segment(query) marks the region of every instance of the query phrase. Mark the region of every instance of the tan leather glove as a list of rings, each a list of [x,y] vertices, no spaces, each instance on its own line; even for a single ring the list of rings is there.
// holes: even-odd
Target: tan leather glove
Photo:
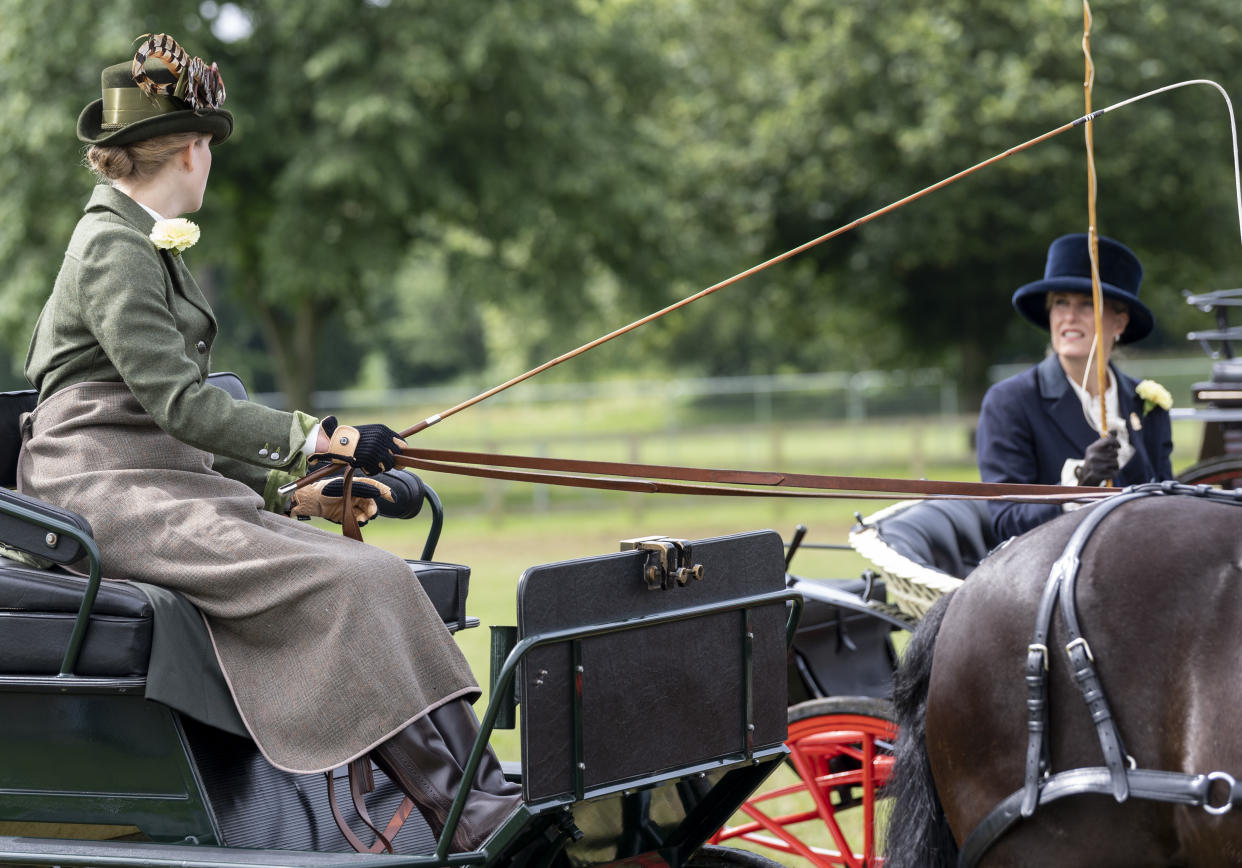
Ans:
[[[317,481],[298,490],[291,497],[290,515],[297,518],[322,517],[339,524],[343,524],[344,512],[344,485],[341,476]],[[360,527],[378,513],[378,499],[394,501],[390,487],[378,481],[366,478],[354,478],[351,485],[351,510]]]

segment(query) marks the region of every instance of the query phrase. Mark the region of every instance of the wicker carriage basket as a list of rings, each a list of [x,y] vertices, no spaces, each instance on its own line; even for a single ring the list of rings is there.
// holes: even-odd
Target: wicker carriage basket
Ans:
[[[965,576],[981,561],[994,546],[990,516],[985,504],[974,501],[926,500],[898,502],[863,519],[851,531],[848,539],[850,546],[869,562],[886,583],[889,598],[903,614],[916,619],[921,618],[938,599],[961,585]]]

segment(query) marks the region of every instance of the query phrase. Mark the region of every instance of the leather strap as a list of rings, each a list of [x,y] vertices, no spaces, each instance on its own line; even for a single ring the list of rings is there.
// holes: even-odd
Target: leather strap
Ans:
[[[376,841],[372,846],[374,853],[381,849],[390,853],[393,852],[391,840],[380,832],[370,817],[365,802],[365,794],[374,791],[374,781],[369,759],[365,756],[349,762],[348,767],[348,778],[351,797],[356,813],[368,829],[376,835]]]
[[[351,539],[361,542],[363,540],[359,524],[352,508],[352,483],[355,471],[354,467],[346,464],[343,478],[342,507],[342,531],[344,535]]]
[[[1051,633],[1053,612],[1058,599],[1069,640],[1066,648],[1075,676],[1092,716],[1107,766],[1114,774],[1114,798],[1119,802],[1126,799],[1125,754],[1087,644],[1078,623],[1075,596],[1076,579],[1081,565],[1080,556],[1087,541],[1106,516],[1121,505],[1137,498],[1166,493],[1162,487],[1148,485],[1130,489],[1091,511],[1086,520],[1079,524],[1052,567],[1039,604],[1032,641],[1028,648],[1025,676],[1028,694],[1028,738],[1021,812],[1024,817],[1032,816],[1039,802],[1041,776],[1048,766],[1049,748],[1048,743],[1046,690],[1050,652],[1048,645]]]
[[[366,845],[357,836],[350,827],[340,811],[336,800],[333,771],[325,772],[327,785],[329,804],[334,821],[352,848],[358,853],[368,853],[393,852],[390,842],[379,833],[372,823],[364,818],[364,823],[377,835],[377,839],[372,845]],[[349,779],[351,794],[356,800],[353,763],[349,768]]]
[[[1042,503],[1059,503],[1116,496],[1116,489],[1030,484],[921,480],[715,469],[468,452],[455,450],[405,448],[397,461],[398,465],[455,474],[591,488],[641,492],[813,498],[894,499],[878,492],[918,495],[932,499],[1001,500]],[[776,491],[726,487],[718,483],[754,485],[783,489]],[[647,480],[674,480],[711,484],[682,485]],[[566,474],[610,474],[608,479]],[[535,473],[495,469],[504,467],[540,472]],[[790,491],[799,487],[813,491]]]
[[[1113,798],[1120,804],[1130,796],[1126,772],[1127,757],[1121,737],[1099,678],[1092,652],[1078,621],[1076,601],[1076,580],[1080,569],[1076,551],[1072,568],[1067,570],[1062,587],[1060,608],[1068,639],[1065,649],[1073,675],[1093,720],[1106,766],[1111,773]],[[1081,525],[1093,524],[1097,526],[1106,514],[1130,499],[1130,495],[1124,495],[1104,505]],[[1133,497],[1141,497],[1145,493],[1137,491]]]
[[[1200,775],[1155,770],[1134,769],[1125,771],[1128,789],[1134,798],[1198,807],[1209,807],[1209,794],[1213,780],[1222,780],[1230,785],[1229,799],[1220,806],[1211,806],[1214,812],[1221,813],[1242,805],[1242,789],[1230,776],[1219,773]],[[973,868],[996,841],[1022,818],[1021,804],[1024,794],[1022,789],[1007,797],[978,824],[963,843],[957,862],[958,868]],[[1046,780],[1042,788],[1041,805],[1066,797],[1084,794],[1112,794],[1114,786],[1112,770],[1104,767],[1087,767],[1057,773]]]
[[[1085,502],[1115,496],[1119,490],[1052,485],[921,480],[714,469],[510,455],[406,447],[395,459],[396,466],[460,475],[603,490],[670,494],[817,499],[893,500],[895,494],[911,499],[951,499],[1060,504],[1070,502]],[[352,516],[348,481],[353,468],[346,471],[343,532],[351,538],[362,542],[361,532]],[[297,488],[327,475],[332,470],[327,464],[297,481]],[[737,483],[768,488],[734,488],[718,483]],[[296,484],[282,487],[281,494],[288,494]],[[610,474],[607,477],[576,474]],[[663,481],[672,479],[696,484]]]
[[[358,816],[377,838],[372,845],[364,844],[352,830],[341,813],[336,800],[333,773],[326,772],[329,803],[333,818],[346,840],[356,852],[378,854],[382,852],[394,853],[392,842],[414,809],[414,803],[409,796],[405,796],[382,833],[370,818],[363,796],[375,789],[369,758],[365,756],[348,763],[348,775],[351,797]]]

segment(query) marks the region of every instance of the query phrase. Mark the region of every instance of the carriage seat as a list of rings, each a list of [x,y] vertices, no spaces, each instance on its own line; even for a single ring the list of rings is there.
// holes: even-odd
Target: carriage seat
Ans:
[[[37,569],[0,557],[0,675],[54,675],[59,672],[88,582],[86,578],[56,569]],[[104,578],[100,584],[74,673],[81,676],[131,678],[147,676],[155,619],[159,609],[140,585]],[[421,583],[438,614],[452,632],[478,623],[464,614],[470,569],[463,565],[424,561],[409,561],[414,578]],[[14,492],[0,491],[0,510],[13,500]],[[202,622],[184,618],[182,623],[190,629],[206,630]],[[0,534],[12,518],[0,514]],[[210,648],[209,640],[204,635],[196,647]]]
[[[37,676],[58,674],[89,581],[63,568],[85,558],[83,545],[65,535],[51,539],[46,529],[30,520],[30,512],[65,523],[89,537],[92,529],[84,517],[9,489],[16,484],[16,464],[20,443],[19,416],[35,407],[37,396],[33,390],[0,393],[0,544],[32,555],[50,568],[40,569],[0,556],[0,675]],[[172,592],[156,605],[139,584],[102,579],[74,672],[76,676],[138,678],[147,676],[156,617],[166,610],[170,597],[190,612],[191,606]],[[409,561],[410,568],[450,631],[478,623],[465,615],[469,567],[430,561]],[[244,400],[246,389],[236,374],[212,374],[209,381]],[[201,629],[203,642],[193,643],[196,648],[211,648],[201,618],[180,618],[178,628]]]
[[[86,579],[55,571],[34,569],[6,560],[0,562],[0,674],[23,675],[54,675],[59,672],[86,586]],[[102,581],[93,608],[75,674],[93,677],[140,677],[146,674],[151,648],[153,613],[151,601],[137,588],[124,582]]]
[[[880,536],[892,549],[919,564],[963,580],[999,542],[992,529],[992,519],[986,502],[963,500],[927,500],[914,503],[885,517],[873,521]]]
[[[966,500],[925,500],[900,502],[863,519],[850,533],[849,544],[872,564],[886,581],[893,601],[906,615],[920,618],[935,600],[954,589],[1000,543],[993,531],[990,511],[986,502]]]

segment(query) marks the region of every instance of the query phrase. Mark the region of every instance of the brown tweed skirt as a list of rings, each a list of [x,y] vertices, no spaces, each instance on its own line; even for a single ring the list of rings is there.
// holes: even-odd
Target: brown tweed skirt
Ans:
[[[361,755],[415,719],[452,698],[476,699],[479,691],[465,659],[403,560],[389,553],[263,510],[261,498],[251,489],[212,470],[212,455],[184,444],[161,430],[122,384],[84,383],[51,395],[27,418],[18,470],[19,490],[82,514],[92,523],[106,578],[144,581],[183,593],[203,614],[222,668],[247,728],[270,763],[291,772],[316,772],[335,767]]]

